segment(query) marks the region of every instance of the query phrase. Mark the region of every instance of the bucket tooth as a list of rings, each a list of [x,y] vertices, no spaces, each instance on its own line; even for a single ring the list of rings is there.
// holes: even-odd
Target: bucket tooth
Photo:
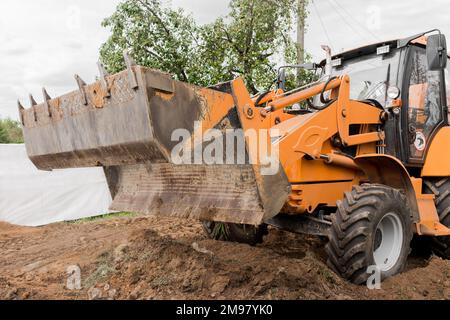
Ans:
[[[123,54],[126,66],[128,67],[131,66],[136,66],[136,64],[135,60],[131,57],[130,52],[129,50],[124,50]]]
[[[101,61],[98,61],[97,64],[99,71],[101,77],[104,78],[108,76],[109,76],[109,74],[104,65]]]
[[[25,111],[25,109],[21,103],[19,99],[17,102],[19,111],[22,112],[24,109]]]
[[[29,94],[29,96],[31,107],[33,111],[34,115],[34,119],[36,123],[38,120],[37,114],[35,106],[37,106],[37,103],[32,94]]]
[[[127,50],[126,49],[123,53],[124,58],[128,73],[129,81],[130,81],[130,85],[132,89],[137,89],[138,87],[138,85],[136,75],[134,72],[133,67],[136,66],[136,62],[134,60],[130,55],[129,51]]]
[[[88,104],[87,97],[85,89],[86,83],[78,74],[75,74],[74,76],[78,86],[81,97],[81,100],[84,106]]]
[[[105,97],[109,98],[111,96],[110,89],[108,85],[107,77],[109,74],[101,61],[98,61],[97,64],[99,71],[102,85],[104,88],[106,93]]]
[[[45,88],[42,88],[43,98],[44,96],[44,101],[48,101],[52,99],[48,93]]]
[[[19,99],[18,102],[17,100],[19,114],[22,125],[25,125],[24,121],[24,117],[23,113],[25,110],[25,109],[21,103]]]
[[[51,99],[50,95],[48,93],[45,88],[42,88],[42,92],[44,100],[44,103],[48,112],[48,116],[51,117],[52,117],[52,113],[51,108],[49,102]]]
[[[37,105],[37,103],[32,94],[29,94],[30,103],[32,107]]]

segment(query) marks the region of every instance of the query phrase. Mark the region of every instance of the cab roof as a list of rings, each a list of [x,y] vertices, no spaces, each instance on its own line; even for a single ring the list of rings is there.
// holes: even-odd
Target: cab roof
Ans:
[[[390,41],[379,42],[364,46],[349,50],[332,56],[332,60],[338,59],[347,60],[358,57],[371,54],[376,53],[378,48],[381,47],[387,46],[389,45],[391,49],[396,49],[404,47],[410,43],[417,44],[417,45],[426,46],[427,41],[427,37],[421,36],[416,38],[412,37],[407,38],[403,39],[389,40]],[[323,67],[326,63],[325,59],[320,62],[319,66]],[[450,59],[450,52],[448,56]]]

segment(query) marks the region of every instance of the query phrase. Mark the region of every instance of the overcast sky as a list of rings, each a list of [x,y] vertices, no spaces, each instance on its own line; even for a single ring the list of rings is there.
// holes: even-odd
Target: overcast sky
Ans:
[[[85,80],[91,82],[97,74],[96,62],[100,45],[108,38],[108,31],[101,27],[101,21],[112,13],[120,0],[0,0],[0,117],[18,118],[16,101],[19,97],[25,106],[29,107],[28,93],[33,93],[38,102],[42,101],[41,89],[44,85],[51,96],[56,96],[74,90],[76,86],[72,76],[77,72]],[[428,29],[441,28],[450,38],[449,7],[446,0],[376,0],[363,1],[349,0],[315,0],[309,7],[308,30],[306,41],[307,50],[317,60],[323,59],[320,44],[330,44],[336,52],[379,40],[391,39],[411,35]],[[212,22],[216,17],[227,14],[228,0],[171,0],[172,6],[180,6],[192,13],[199,23]]]

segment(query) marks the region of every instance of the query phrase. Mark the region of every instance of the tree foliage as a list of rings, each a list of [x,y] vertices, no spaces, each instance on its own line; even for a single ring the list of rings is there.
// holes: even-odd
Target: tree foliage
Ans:
[[[16,121],[9,119],[0,119],[0,143],[3,144],[20,144],[24,142],[23,137],[22,129],[20,123]]]
[[[111,29],[111,36],[101,48],[101,58],[110,72],[117,72],[124,69],[123,51],[131,48],[133,57],[139,64],[171,73],[179,80],[203,86],[230,80],[237,76],[242,76],[251,90],[255,93],[260,89],[269,87],[276,75],[275,67],[281,61],[295,64],[297,51],[291,37],[297,14],[296,0],[231,0],[229,14],[207,25],[198,25],[192,17],[181,9],[175,9],[161,5],[161,0],[127,0],[119,4],[113,15],[103,21],[103,26]]]

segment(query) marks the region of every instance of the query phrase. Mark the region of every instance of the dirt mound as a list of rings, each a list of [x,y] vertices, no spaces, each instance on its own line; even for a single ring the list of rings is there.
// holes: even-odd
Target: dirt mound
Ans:
[[[341,283],[322,263],[318,262],[311,251],[304,251],[298,246],[295,253],[291,251],[282,252],[269,247],[256,248],[242,245],[203,240],[194,243],[190,238],[178,239],[158,234],[150,229],[138,233],[131,241],[125,255],[125,260],[115,265],[117,272],[109,280],[114,288],[124,283],[130,284],[121,288],[121,298],[165,299],[169,298],[190,299],[208,299],[212,298],[227,299],[282,299],[336,298],[329,286]],[[323,275],[329,284],[317,281],[318,275]]]
[[[37,229],[21,228],[0,224],[0,254],[5,258],[0,261],[0,298],[9,299],[264,299],[450,299],[450,263],[437,258],[412,257],[406,272],[383,283],[382,290],[371,291],[364,287],[354,286],[342,280],[326,267],[323,249],[324,243],[318,238],[295,235],[272,229],[264,244],[257,247],[208,240],[203,234],[199,222],[139,217],[88,222],[79,224],[58,224]],[[67,290],[68,271],[72,266],[80,267],[82,288],[78,290]]]

